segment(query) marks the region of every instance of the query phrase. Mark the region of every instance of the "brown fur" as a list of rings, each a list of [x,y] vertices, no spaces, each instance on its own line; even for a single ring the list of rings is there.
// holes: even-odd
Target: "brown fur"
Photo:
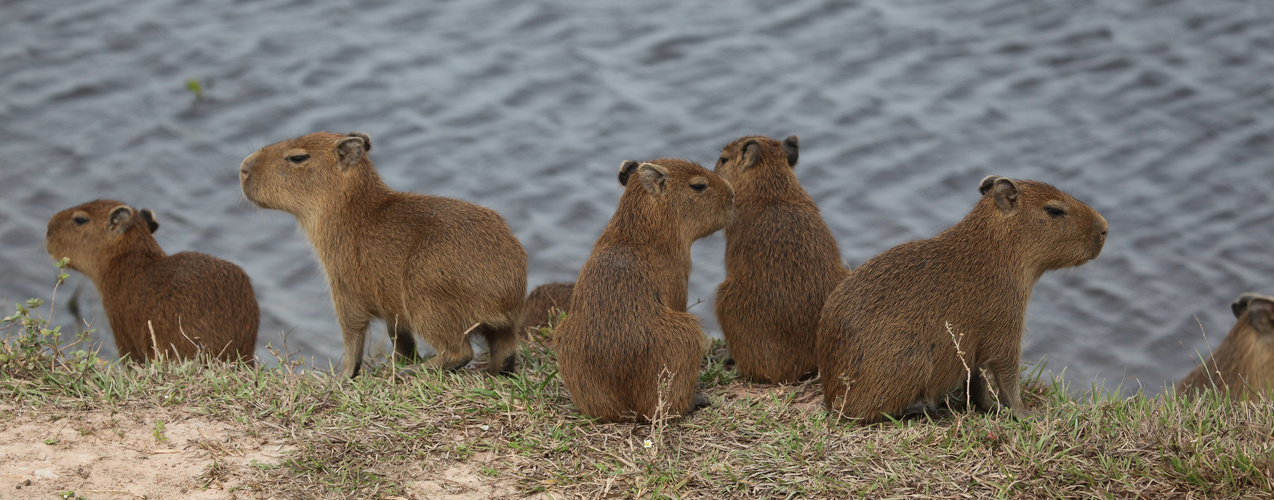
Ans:
[[[466,365],[474,356],[467,333],[473,330],[485,336],[491,352],[488,372],[499,373],[513,369],[517,344],[514,328],[520,323],[526,284],[526,254],[500,215],[489,209],[461,200],[393,191],[381,179],[367,155],[372,144],[367,134],[355,133],[344,135],[321,132],[267,146],[247,157],[241,164],[241,182],[245,196],[260,207],[282,210],[294,214],[326,271],[344,343],[343,377],[356,377],[361,365],[367,326],[374,317],[385,320],[397,354],[411,360],[418,356],[412,332],[428,341],[439,353],[425,364],[433,369],[454,369]]]
[[[647,163],[625,162],[620,171],[620,182],[626,186],[615,214],[596,243],[578,278],[569,314],[554,334],[561,377],[577,407],[585,414],[607,421],[635,420],[646,421],[657,416],[662,400],[664,415],[684,415],[707,402],[695,392],[699,365],[707,345],[698,318],[686,312],[691,243],[724,227],[732,215],[733,191],[727,182],[699,165],[681,160],[663,159]]]
[[[554,326],[559,322],[560,315],[569,311],[575,284],[570,282],[554,282],[541,285],[535,288],[526,298],[525,315],[521,326],[517,331],[525,338],[532,338],[532,331],[538,332],[540,328]]]
[[[1274,386],[1274,297],[1251,294],[1243,294],[1231,307],[1237,319],[1236,323],[1222,343],[1210,356],[1204,365],[1196,368],[1177,385],[1177,393],[1193,395],[1205,390],[1214,388],[1224,391],[1231,391],[1231,396],[1240,400],[1269,400]]]
[[[166,255],[151,234],[159,227],[150,209],[136,210],[117,201],[98,200],[58,212],[48,223],[45,248],[55,260],[69,258],[68,266],[91,279],[100,293],[120,357],[135,361],[155,359],[157,355],[189,360],[201,352],[220,360],[253,363],[259,316],[258,304],[248,276],[236,265],[203,253],[189,252]]]
[[[987,410],[994,406],[987,382],[977,372],[984,367],[996,380],[998,395],[1017,416],[1025,415],[1019,388],[1021,338],[1032,287],[1045,271],[1080,265],[1098,256],[1105,242],[1108,224],[1096,211],[1048,184],[989,176],[979,185],[983,196],[964,220],[933,238],[906,243],[882,253],[857,269],[828,296],[817,332],[817,348],[827,407],[847,417],[870,423],[902,412],[912,404],[930,404],[967,380],[968,373],[945,326],[949,322],[972,373],[971,391],[975,405]]]
[[[717,289],[715,301],[716,315],[737,368],[744,377],[763,382],[789,383],[817,371],[817,360],[814,354],[816,327],[825,298],[847,274],[837,244],[814,202],[801,186],[794,172],[799,150],[797,136],[791,136],[781,142],[760,135],[737,139],[723,149],[715,171],[730,182],[736,193],[736,215],[726,229],[726,278]]]

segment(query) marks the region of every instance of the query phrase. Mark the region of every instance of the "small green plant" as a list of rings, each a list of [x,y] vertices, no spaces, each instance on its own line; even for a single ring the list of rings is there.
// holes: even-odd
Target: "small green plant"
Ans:
[[[0,320],[0,331],[6,334],[0,345],[0,376],[29,380],[42,376],[50,376],[60,366],[81,373],[98,362],[97,354],[83,350],[70,350],[74,346],[86,342],[92,330],[78,332],[69,343],[64,343],[61,327],[50,328],[52,321],[52,311],[46,319],[37,312],[44,303],[43,299],[33,298],[15,306],[15,313]],[[50,312],[55,304],[58,287],[70,276],[64,271],[70,259],[64,258],[54,264],[59,271],[50,304]]]
[[[165,434],[166,428],[164,422],[160,420],[156,422],[153,432],[156,441],[160,442],[164,442],[168,439]]]
[[[204,86],[197,78],[190,78],[186,80],[185,85],[186,89],[193,94],[196,101],[202,100],[204,93]]]

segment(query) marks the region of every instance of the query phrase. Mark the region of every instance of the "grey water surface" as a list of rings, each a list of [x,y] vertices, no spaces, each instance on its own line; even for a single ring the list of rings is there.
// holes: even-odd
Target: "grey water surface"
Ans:
[[[744,134],[800,135],[802,148],[797,174],[821,208],[851,267],[899,243],[935,234],[958,221],[977,200],[977,182],[989,173],[1052,182],[1102,212],[1110,223],[1110,239],[1101,258],[1081,268],[1046,274],[1034,290],[1022,358],[1040,360],[1082,387],[1094,381],[1155,393],[1194,366],[1189,354],[1218,344],[1233,323],[1228,304],[1243,291],[1274,293],[1274,164],[1274,3],[1256,0],[944,1],[924,0],[682,2],[665,0],[571,1],[306,2],[75,1],[0,1],[0,296],[7,304],[49,295],[56,272],[43,249],[44,224],[59,209],[102,197],[154,209],[163,227],[155,235],[167,252],[198,250],[238,263],[252,276],[263,309],[259,356],[287,330],[289,346],[322,367],[341,356],[341,344],[324,277],[290,214],[255,208],[241,196],[236,170],[243,157],[269,143],[319,130],[367,132],[373,139],[372,157],[390,187],[475,201],[502,213],[529,253],[530,284],[573,279],[619,199],[616,171],[622,160],[680,156],[711,166],[720,146]],[[696,244],[689,296],[710,334],[719,336],[712,312],[713,289],[723,278],[723,239],[719,233]],[[97,294],[88,280],[74,273],[59,292],[55,324],[73,323],[65,305],[74,290],[106,353],[115,351]],[[202,83],[200,99],[185,87],[189,79]]]

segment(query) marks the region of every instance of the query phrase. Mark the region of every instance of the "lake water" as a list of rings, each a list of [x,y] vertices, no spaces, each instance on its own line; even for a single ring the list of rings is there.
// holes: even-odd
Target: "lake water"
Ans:
[[[65,1],[0,1],[0,293],[9,303],[49,295],[56,272],[43,249],[44,224],[58,210],[101,197],[155,210],[162,226],[155,236],[169,253],[193,249],[236,262],[253,278],[263,312],[258,354],[289,330],[288,345],[323,367],[340,356],[341,344],[324,277],[291,215],[252,207],[240,194],[236,168],[243,157],[266,144],[318,130],[367,132],[374,139],[373,159],[390,187],[475,201],[502,213],[529,253],[530,284],[573,279],[621,194],[614,175],[622,160],[680,156],[711,166],[719,147],[741,135],[801,136],[799,176],[823,212],[851,267],[898,243],[931,236],[958,221],[977,200],[977,182],[988,173],[1051,182],[1101,211],[1111,225],[1103,256],[1085,267],[1046,274],[1034,290],[1023,361],[1040,360],[1082,387],[1093,381],[1156,392],[1194,367],[1189,353],[1217,345],[1234,322],[1227,305],[1242,292],[1274,293],[1274,11],[1274,4],[1261,1],[819,1],[703,3],[656,0],[600,1],[303,2]],[[710,334],[719,336],[710,301],[723,275],[723,238],[719,233],[696,244],[689,296]],[[104,352],[114,353],[97,294],[88,280],[74,273],[60,291],[55,323],[71,325],[66,301],[77,288],[83,315],[95,319]],[[199,100],[185,86],[190,78],[202,83]]]

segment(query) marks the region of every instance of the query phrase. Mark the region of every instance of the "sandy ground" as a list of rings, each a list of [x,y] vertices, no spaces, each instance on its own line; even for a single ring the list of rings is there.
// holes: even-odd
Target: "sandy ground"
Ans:
[[[263,468],[280,464],[293,449],[282,431],[206,419],[178,409],[152,409],[114,413],[104,410],[49,414],[8,406],[0,407],[0,499],[57,498],[65,491],[90,499],[203,499],[276,498],[251,487]],[[414,481],[406,482],[404,496],[384,496],[391,499],[471,499],[521,496],[510,480],[494,480],[479,473],[483,465],[498,458],[479,455],[469,462],[434,473],[420,472]],[[157,422],[163,422],[162,433],[157,431]]]
[[[244,426],[189,416],[178,411],[150,410],[114,414],[104,411],[51,414],[8,408],[0,429],[0,498],[55,498],[60,492],[71,491],[87,498],[181,498],[204,499],[238,498],[234,491],[243,485],[243,479],[252,476],[254,464],[276,465],[291,448],[276,436],[264,437]],[[162,422],[163,432],[158,431],[158,422]]]

